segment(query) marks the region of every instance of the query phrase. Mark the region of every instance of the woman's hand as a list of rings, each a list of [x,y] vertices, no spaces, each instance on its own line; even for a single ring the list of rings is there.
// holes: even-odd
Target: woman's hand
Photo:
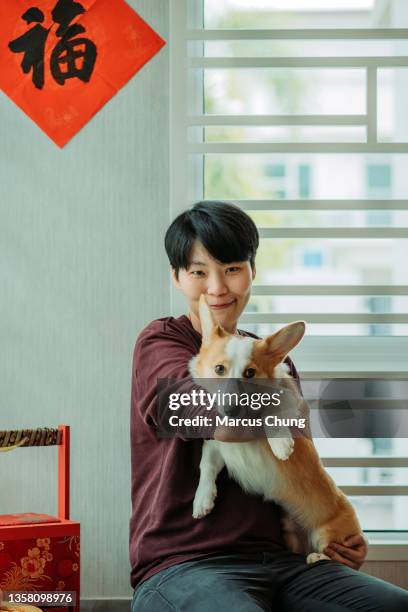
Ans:
[[[359,570],[367,555],[368,543],[365,537],[361,533],[356,535],[348,537],[345,541],[343,545],[333,542],[330,543],[323,552],[333,560],[344,564],[353,569]]]

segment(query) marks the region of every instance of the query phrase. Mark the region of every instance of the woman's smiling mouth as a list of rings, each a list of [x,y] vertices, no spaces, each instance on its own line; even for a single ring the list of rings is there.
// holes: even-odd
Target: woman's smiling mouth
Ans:
[[[236,300],[234,299],[227,302],[220,304],[210,305],[211,308],[217,310],[223,309],[228,307],[235,303]]]

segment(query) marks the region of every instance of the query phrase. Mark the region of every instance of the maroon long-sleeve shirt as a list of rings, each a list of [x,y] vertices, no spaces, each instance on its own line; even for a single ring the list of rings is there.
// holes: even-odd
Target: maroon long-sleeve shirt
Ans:
[[[157,405],[156,384],[158,378],[189,378],[188,364],[191,358],[199,352],[202,337],[193,327],[187,316],[177,318],[169,317],[153,321],[139,334],[134,351],[132,375],[131,412],[131,433],[132,513],[130,521],[130,543],[131,583],[133,588],[155,573],[174,564],[219,553],[274,551],[284,548],[280,526],[281,508],[272,502],[265,502],[261,496],[247,494],[230,478],[224,467],[217,479],[217,496],[214,508],[209,515],[197,520],[192,517],[193,500],[198,483],[202,444],[202,439],[158,438],[156,434],[156,409]],[[287,359],[292,375],[297,379],[297,372],[292,362]]]

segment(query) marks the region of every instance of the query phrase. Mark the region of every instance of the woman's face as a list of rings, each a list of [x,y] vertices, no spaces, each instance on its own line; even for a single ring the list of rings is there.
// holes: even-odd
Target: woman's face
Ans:
[[[204,294],[217,322],[230,332],[235,332],[238,320],[250,297],[252,282],[255,277],[255,269],[252,269],[249,261],[233,262],[226,264],[219,262],[212,257],[200,242],[196,241],[191,252],[190,264],[188,269],[180,269],[177,280],[173,269],[173,281],[175,285],[186,297],[190,310],[189,314],[194,328],[201,333],[199,314],[199,297]]]

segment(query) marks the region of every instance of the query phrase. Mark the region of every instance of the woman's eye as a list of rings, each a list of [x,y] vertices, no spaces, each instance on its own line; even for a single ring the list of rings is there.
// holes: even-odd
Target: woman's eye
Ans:
[[[193,271],[190,273],[194,276],[198,277],[204,275],[204,272],[196,270],[197,271]]]
[[[247,378],[252,378],[255,376],[256,372],[257,371],[253,368],[247,368],[244,372],[244,377]]]
[[[223,375],[225,372],[225,366],[221,364],[217,364],[214,369],[216,374],[219,375]]]
[[[240,270],[240,268],[235,266],[233,267],[227,268],[227,271],[234,272],[236,272]]]

